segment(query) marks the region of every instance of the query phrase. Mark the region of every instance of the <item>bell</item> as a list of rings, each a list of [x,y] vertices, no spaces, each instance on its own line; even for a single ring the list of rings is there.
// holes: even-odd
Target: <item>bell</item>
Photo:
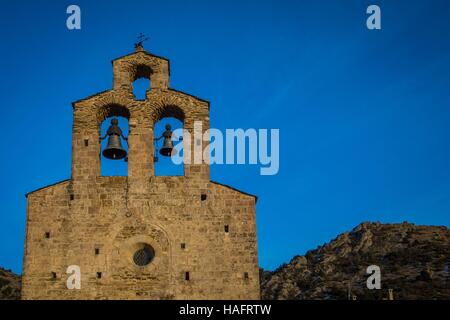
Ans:
[[[166,124],[165,129],[166,129],[161,138],[164,137],[163,146],[160,150],[160,154],[163,156],[169,157],[176,154],[176,150],[173,149],[172,133],[170,124]]]
[[[165,156],[169,157],[176,154],[176,150],[174,149],[173,148],[173,143],[171,138],[166,138],[165,136],[163,146],[160,150],[160,154],[163,156]]]
[[[128,155],[125,149],[123,149],[120,136],[115,134],[113,134],[108,137],[108,142],[107,146],[103,152],[103,156],[109,159],[115,160],[119,160],[124,158]]]

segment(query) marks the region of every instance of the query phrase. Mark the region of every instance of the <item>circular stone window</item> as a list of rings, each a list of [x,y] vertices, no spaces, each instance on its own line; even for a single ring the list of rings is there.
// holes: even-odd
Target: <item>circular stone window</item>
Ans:
[[[141,248],[136,251],[133,256],[133,260],[136,265],[141,267],[147,265],[154,259],[155,253],[154,249],[149,245],[145,244],[143,244]]]

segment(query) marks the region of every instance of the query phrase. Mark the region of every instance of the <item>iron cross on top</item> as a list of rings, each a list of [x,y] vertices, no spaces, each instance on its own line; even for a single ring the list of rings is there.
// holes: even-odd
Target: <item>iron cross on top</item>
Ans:
[[[143,42],[148,40],[149,38],[145,36],[146,35],[141,32],[138,37],[138,42],[136,43],[135,44],[136,49],[138,47],[143,47]]]

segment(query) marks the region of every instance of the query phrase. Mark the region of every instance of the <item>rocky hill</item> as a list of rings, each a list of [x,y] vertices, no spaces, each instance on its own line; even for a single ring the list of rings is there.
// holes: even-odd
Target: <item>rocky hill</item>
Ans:
[[[6,270],[0,267],[0,300],[15,300],[20,299],[21,277],[15,274],[9,270]]]
[[[447,227],[419,226],[407,223],[397,224],[362,223],[350,232],[344,233],[329,243],[309,252],[304,256],[296,256],[288,263],[283,265],[273,272],[261,271],[261,293],[263,299],[346,299],[350,298],[363,299],[384,299],[388,297],[388,289],[393,289],[394,299],[450,299],[450,282],[449,278],[450,254],[450,231]],[[366,284],[367,278],[366,269],[369,265],[378,265],[381,270],[381,290],[368,290]]]

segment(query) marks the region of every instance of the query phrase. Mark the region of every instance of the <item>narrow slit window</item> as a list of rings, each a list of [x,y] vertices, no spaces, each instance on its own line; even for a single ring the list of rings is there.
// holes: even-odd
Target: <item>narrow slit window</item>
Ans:
[[[185,250],[184,249],[186,248],[186,244],[185,243],[181,243],[181,249]]]
[[[57,276],[56,272],[51,272],[51,277],[52,279],[56,279],[57,277]]]
[[[45,232],[45,238],[48,239],[50,238],[50,232]]]
[[[100,249],[99,248],[95,248],[95,255],[99,255],[100,253]]]
[[[101,279],[102,277],[102,273],[101,272],[97,272],[97,279]]]
[[[85,139],[84,142],[85,147],[88,147],[89,145],[89,140],[87,139]]]
[[[190,276],[189,272],[185,272],[185,280],[188,281],[190,280]]]
[[[74,200],[74,196],[72,193],[70,196],[70,200],[73,201]]]
[[[225,225],[224,228],[225,233],[229,233],[229,226],[227,225]]]
[[[248,272],[244,272],[244,279],[249,279],[249,275]]]

